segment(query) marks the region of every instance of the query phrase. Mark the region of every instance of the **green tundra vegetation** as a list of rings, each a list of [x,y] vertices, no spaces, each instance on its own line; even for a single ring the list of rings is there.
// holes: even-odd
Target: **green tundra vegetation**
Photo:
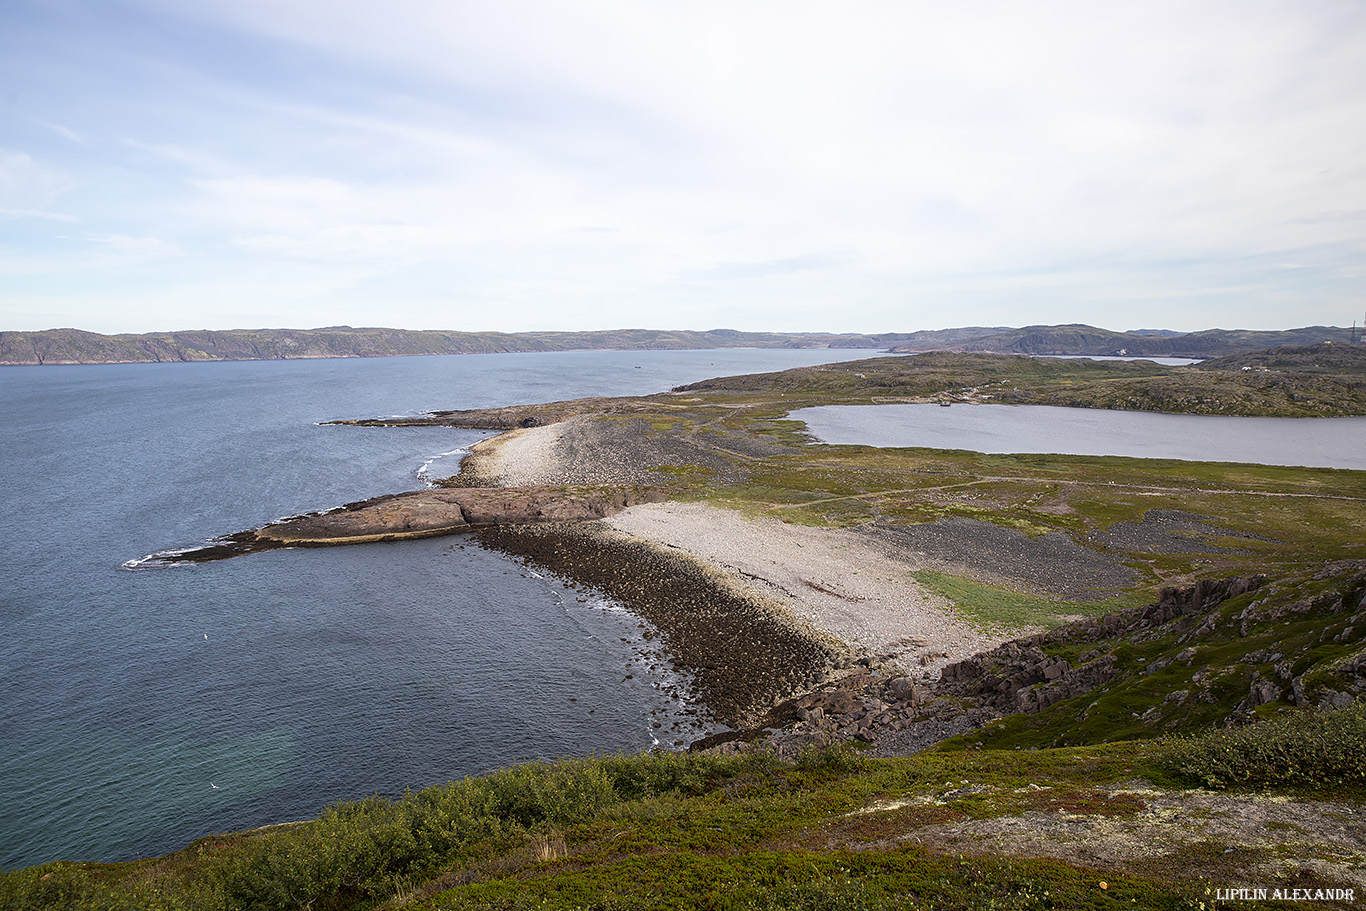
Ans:
[[[1059,569],[1080,546],[1111,570],[1112,583],[1082,591],[1006,572],[968,551],[916,576],[983,625],[1053,629],[1032,639],[1048,659],[1080,668],[1101,660],[1114,670],[1101,687],[1030,714],[1011,715],[908,758],[873,759],[847,747],[805,754],[791,763],[761,752],[735,756],[660,753],[530,764],[393,798],[373,797],[328,808],[315,820],[203,838],[171,856],[120,864],[54,862],[0,875],[0,907],[34,909],[512,909],[1213,908],[1215,887],[1251,885],[1327,890],[1360,883],[1366,860],[1360,818],[1366,793],[1366,707],[1353,698],[1365,670],[1366,472],[1094,457],[990,455],[961,451],[813,445],[789,411],[810,405],[940,399],[1245,414],[1366,414],[1366,369],[1354,351],[1338,360],[1283,352],[1206,368],[954,354],[891,358],[708,381],[660,395],[435,415],[428,422],[511,428],[575,416],[601,427],[607,454],[685,499],[705,500],[790,522],[891,532],[936,524],[993,529],[1058,550]],[[1082,637],[1084,619],[1156,601],[1161,589],[1205,579],[1265,575],[1260,587],[1172,621]],[[1240,907],[1349,907],[1339,900],[1245,902]],[[1252,725],[1228,730],[1223,721],[1238,712]]]
[[[1300,775],[1290,791],[1278,770],[1328,743],[1350,738],[1361,750],[1366,713],[1354,708],[1278,726],[1275,753],[1219,735],[1172,743],[1126,743],[1037,751],[964,751],[871,761],[846,748],[810,753],[789,764],[762,753],[733,757],[661,753],[531,764],[390,799],[375,797],[331,807],[315,820],[202,839],[170,856],[123,864],[52,863],[8,874],[0,880],[0,905],[13,908],[221,911],[225,909],[616,909],[1109,908],[1196,909],[1210,906],[1207,879],[1224,882],[1295,852],[1216,836],[1175,853],[1152,852],[1121,870],[1094,869],[1076,859],[1020,856],[953,842],[953,830],[992,832],[1042,819],[1089,819],[1117,827],[1148,817],[1161,787],[1181,788],[1217,771],[1222,783],[1257,782],[1260,792],[1221,805],[1226,813],[1258,806],[1287,808],[1326,792],[1339,801],[1364,797],[1359,764],[1353,777],[1334,769]]]

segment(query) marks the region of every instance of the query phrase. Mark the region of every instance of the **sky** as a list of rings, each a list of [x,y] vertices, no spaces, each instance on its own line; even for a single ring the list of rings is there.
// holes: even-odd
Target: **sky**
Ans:
[[[1356,0],[1116,0],[1112,2],[796,0],[385,0],[5,0],[0,6],[0,331],[72,326],[99,332],[346,325],[507,331],[642,328],[860,332],[1081,322],[1113,329],[1282,328],[1360,322],[1366,309],[1366,4]]]

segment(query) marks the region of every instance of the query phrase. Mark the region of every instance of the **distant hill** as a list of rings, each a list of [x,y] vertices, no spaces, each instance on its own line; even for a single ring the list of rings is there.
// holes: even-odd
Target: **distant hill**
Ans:
[[[1158,336],[1172,338],[1181,336],[1187,333],[1172,330],[1160,329],[1136,329],[1127,331],[1129,335],[1149,336]]]
[[[1340,375],[1366,375],[1366,346],[1322,343],[1308,346],[1288,346],[1207,360],[1198,366],[1206,370],[1222,370],[1259,367],[1271,371],[1290,371],[1301,373]]]
[[[0,332],[0,365],[76,364],[360,357],[579,350],[673,350],[748,347],[771,348],[869,348],[911,353],[940,350],[1041,355],[1126,355],[1142,357],[1218,357],[1286,345],[1312,345],[1328,341],[1345,346],[1351,341],[1348,328],[1311,327],[1281,331],[1215,330],[1182,334],[1166,330],[1113,331],[1084,325],[1024,327],[968,327],[900,333],[761,333],[724,329],[704,331],[629,329],[582,332],[535,332],[513,333],[338,327],[311,329],[199,330],[138,334],[106,335],[68,328],[31,332]]]
[[[818,333],[750,333],[733,330],[677,331],[632,329],[583,332],[478,333],[436,330],[410,330],[340,326],[315,329],[201,330],[140,334],[105,335],[74,329],[56,329],[37,332],[0,332],[0,364],[74,364],[361,357],[602,349],[698,349],[744,347],[785,348],[883,348],[910,340],[911,334],[878,336]]]
[[[1045,355],[1160,357],[1211,358],[1288,345],[1312,345],[1327,341],[1346,346],[1351,343],[1351,331],[1345,328],[1318,326],[1276,331],[1234,330],[1214,329],[1181,334],[1149,329],[1126,332],[1118,332],[1080,324],[1036,326],[1005,330],[943,346],[968,352]],[[932,349],[915,341],[893,346],[896,352],[916,353]]]

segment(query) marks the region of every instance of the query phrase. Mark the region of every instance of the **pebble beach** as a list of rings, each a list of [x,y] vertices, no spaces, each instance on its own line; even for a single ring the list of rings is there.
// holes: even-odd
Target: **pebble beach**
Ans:
[[[492,530],[480,536],[488,543],[604,589],[661,628],[671,652],[695,672],[703,700],[727,723],[738,727],[753,723],[772,705],[856,673],[876,672],[883,679],[901,675],[931,686],[944,666],[1020,635],[1022,630],[988,630],[962,619],[949,601],[927,590],[910,575],[922,566],[852,530],[796,525],[703,503],[672,501],[637,505],[601,521],[554,528]],[[582,461],[580,446],[565,446],[565,424],[517,429],[477,444],[461,471],[473,483],[507,486],[597,481],[601,475]],[[689,578],[696,587],[681,595],[666,577]]]

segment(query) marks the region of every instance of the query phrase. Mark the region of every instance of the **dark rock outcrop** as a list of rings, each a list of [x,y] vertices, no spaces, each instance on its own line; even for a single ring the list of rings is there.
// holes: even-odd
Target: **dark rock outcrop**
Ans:
[[[1305,575],[1272,581],[1261,575],[1212,580],[1163,589],[1155,603],[1079,620],[1043,633],[1017,639],[944,667],[937,683],[905,677],[884,678],[870,672],[855,673],[778,703],[748,730],[727,732],[694,744],[691,749],[740,750],[751,744],[792,756],[806,748],[856,740],[869,744],[881,755],[903,755],[1008,716],[1037,716],[1015,726],[1013,736],[1085,742],[1120,732],[1126,737],[1146,737],[1198,725],[1252,724],[1270,708],[1306,705],[1337,709],[1366,698],[1366,564],[1348,563],[1325,568],[1321,578]],[[1222,661],[1209,665],[1209,655],[1222,652]],[[1225,602],[1245,595],[1237,607]]]
[[[1205,614],[1227,599],[1259,588],[1267,581],[1262,575],[1218,580],[1201,580],[1189,586],[1163,588],[1156,604],[1118,611],[1096,618],[1086,618],[1041,634],[1010,642],[944,667],[935,695],[957,697],[1002,714],[1036,713],[1060,701],[1080,696],[1109,681],[1116,675],[1116,659],[1108,653],[1088,653],[1087,660],[1074,667],[1065,660],[1051,657],[1043,650],[1052,645],[1113,639],[1161,626],[1186,615]]]

